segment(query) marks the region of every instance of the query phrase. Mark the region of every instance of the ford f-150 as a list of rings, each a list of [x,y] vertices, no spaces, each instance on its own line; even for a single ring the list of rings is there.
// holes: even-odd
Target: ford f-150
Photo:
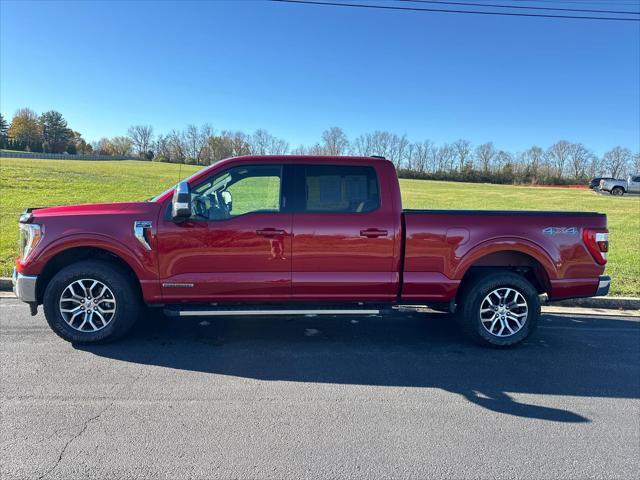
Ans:
[[[49,325],[59,336],[71,342],[88,343],[111,341],[124,335],[135,322],[142,308],[159,307],[168,315],[195,316],[327,314],[336,315],[376,314],[394,306],[423,305],[454,312],[464,332],[480,343],[491,346],[512,346],[533,333],[540,314],[540,295],[544,293],[552,300],[608,294],[610,279],[603,275],[609,246],[605,214],[579,212],[425,210],[402,210],[399,182],[393,163],[380,157],[248,156],[219,161],[149,201],[26,209],[20,220],[20,250],[14,273],[14,288],[18,297],[29,304],[34,315],[41,304]]]

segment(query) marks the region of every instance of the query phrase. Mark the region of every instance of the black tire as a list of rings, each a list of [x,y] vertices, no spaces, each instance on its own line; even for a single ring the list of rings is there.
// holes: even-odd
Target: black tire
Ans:
[[[458,307],[456,313],[457,319],[463,331],[467,336],[480,345],[497,348],[514,346],[529,337],[536,329],[540,315],[540,301],[537,291],[531,283],[520,275],[507,271],[500,271],[474,276],[465,286],[458,297]],[[481,320],[481,306],[490,293],[503,288],[507,288],[517,291],[526,301],[527,313],[521,328],[512,334],[505,333],[509,336],[500,336],[490,333]],[[510,322],[510,327],[515,329],[514,324]]]
[[[625,192],[624,188],[620,187],[615,187],[610,191],[611,195],[619,196],[623,196]]]
[[[106,343],[117,340],[126,334],[135,323],[139,315],[141,304],[140,296],[137,289],[129,275],[116,265],[105,261],[95,260],[88,260],[72,264],[60,270],[51,280],[46,288],[43,301],[44,312],[48,323],[54,332],[63,339],[73,343],[82,344],[89,344]],[[60,310],[60,300],[63,293],[69,285],[81,279],[99,280],[111,290],[116,303],[115,312],[108,323],[97,331],[80,331],[70,326],[64,319]]]

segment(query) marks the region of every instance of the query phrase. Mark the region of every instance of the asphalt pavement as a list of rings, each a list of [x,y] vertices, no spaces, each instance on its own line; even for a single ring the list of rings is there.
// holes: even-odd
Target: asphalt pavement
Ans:
[[[30,317],[26,305],[5,297],[0,300],[0,478],[376,478],[638,478],[640,465],[640,318],[544,314],[538,333],[521,346],[510,350],[483,349],[465,341],[447,315],[407,313],[361,318],[331,317],[172,319],[150,314],[122,342],[101,346],[72,346],[51,333],[42,315]]]

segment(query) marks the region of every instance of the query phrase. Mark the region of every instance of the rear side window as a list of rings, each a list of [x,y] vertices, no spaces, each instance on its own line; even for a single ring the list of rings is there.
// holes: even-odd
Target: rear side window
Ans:
[[[373,167],[357,166],[302,165],[304,193],[302,210],[306,212],[364,213],[376,210],[380,204],[379,188],[376,173]]]

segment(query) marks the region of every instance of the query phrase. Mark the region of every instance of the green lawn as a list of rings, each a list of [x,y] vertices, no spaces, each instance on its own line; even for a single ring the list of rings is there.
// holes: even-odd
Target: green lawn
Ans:
[[[0,158],[0,275],[9,276],[13,265],[17,241],[17,217],[27,207],[80,203],[121,201],[145,199],[158,193],[195,171],[199,167],[135,161],[111,161],[45,160]],[[400,180],[404,207],[415,208],[573,210],[599,211],[608,214],[611,248],[607,271],[613,277],[611,294],[640,296],[640,197],[626,197],[621,198],[595,194],[589,191],[558,188],[526,187],[413,180]]]

